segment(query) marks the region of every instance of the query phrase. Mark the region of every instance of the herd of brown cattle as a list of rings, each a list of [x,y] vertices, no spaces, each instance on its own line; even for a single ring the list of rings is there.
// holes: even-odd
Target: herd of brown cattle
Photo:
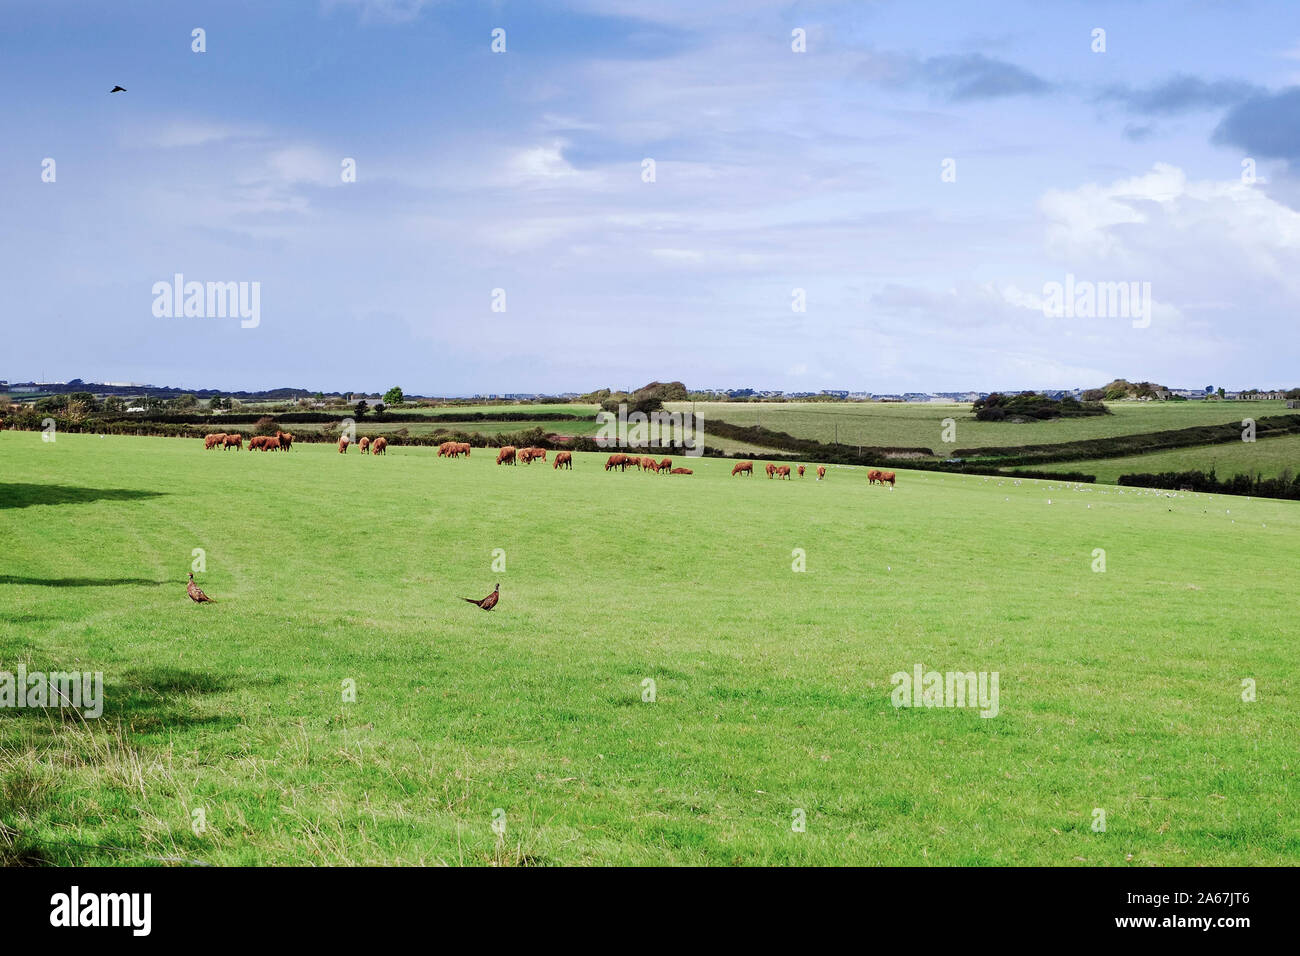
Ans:
[[[605,465],[606,472],[618,467],[621,472],[630,467],[634,467],[643,472],[649,472],[658,474],[689,475],[693,474],[692,470],[682,467],[673,468],[672,458],[663,458],[660,462],[649,456],[643,457],[616,453],[609,456]]]
[[[345,454],[351,444],[357,444],[361,453],[377,455],[386,454],[387,440],[381,436],[372,439],[367,436],[363,436],[358,440],[351,440],[348,435],[341,435],[338,441],[337,447],[339,454]]]
[[[895,472],[873,469],[868,471],[869,483],[879,482],[888,484],[893,488],[896,478]],[[789,479],[792,475],[790,466],[767,463],[764,468],[769,478],[782,478]],[[731,472],[731,477],[740,474],[752,477],[754,467],[753,461],[740,461],[735,464]],[[824,479],[826,475],[826,466],[817,466],[816,471],[818,480]],[[796,468],[798,476],[803,477],[805,473],[805,466],[801,464]]]
[[[248,450],[277,451],[282,450],[286,451],[291,450],[294,435],[278,430],[274,436],[254,436],[249,439]],[[217,447],[224,449],[230,448],[243,449],[243,436],[239,433],[210,433],[205,436],[205,451]]]
[[[496,464],[508,464],[513,465],[519,462],[528,464],[535,460],[545,461],[547,457],[547,450],[539,447],[519,448],[508,445],[500,448],[497,459]],[[571,454],[568,465],[571,469]]]
[[[221,447],[223,450],[231,447],[242,449],[242,435],[238,433],[210,433],[205,436],[205,450],[210,450],[215,447]]]
[[[659,474],[691,475],[693,470],[682,467],[674,468],[671,457],[657,461],[653,458],[617,453],[609,456],[604,466],[607,472],[616,468],[623,472],[632,466],[641,471]],[[519,448],[504,445],[499,451],[496,463],[513,465],[519,462],[528,464],[535,460],[547,460],[547,450],[539,447]],[[291,450],[294,435],[276,430],[275,436],[255,436],[249,439],[249,450],[259,449],[264,451]],[[240,433],[213,433],[205,436],[205,449],[209,450],[215,447],[243,449],[243,439]],[[470,457],[470,443],[449,441],[439,445],[438,457]],[[373,439],[365,436],[356,441],[362,454],[386,454],[387,440],[381,436]],[[867,474],[869,484],[880,483],[895,487],[896,472],[872,469]],[[791,466],[766,463],[765,470],[769,478],[791,478]],[[560,451],[554,456],[553,469],[572,468],[572,452]],[[732,467],[731,476],[742,474],[752,477],[754,465],[753,461],[739,461]],[[353,441],[346,434],[338,440],[338,452],[344,455]],[[816,466],[818,480],[825,478],[825,466]],[[801,464],[796,467],[799,478],[805,475],[805,466]]]

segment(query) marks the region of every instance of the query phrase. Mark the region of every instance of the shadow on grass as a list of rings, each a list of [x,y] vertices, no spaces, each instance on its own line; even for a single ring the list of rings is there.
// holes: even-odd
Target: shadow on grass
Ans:
[[[159,586],[176,583],[176,581],[160,581],[151,579],[127,577],[121,578],[91,578],[87,577],[43,578],[8,575],[0,575],[0,585],[5,584],[56,587],[108,587],[134,585],[143,586]]]
[[[103,500],[130,501],[162,496],[167,492],[132,489],[95,488],[49,484],[0,482],[0,509],[29,507],[36,505],[51,505],[82,504]]]

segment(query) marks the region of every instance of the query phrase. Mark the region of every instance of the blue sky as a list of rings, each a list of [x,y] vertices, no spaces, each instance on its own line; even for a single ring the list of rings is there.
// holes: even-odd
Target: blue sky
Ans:
[[[1117,375],[1188,386],[1300,385],[1300,19],[1286,2],[832,2],[572,0],[486,3],[354,0],[93,3],[49,0],[0,6],[0,210],[4,329],[0,377],[134,381],[232,389],[280,386],[450,394],[576,390],[677,378],[691,385],[887,391],[1098,385]],[[1094,282],[1150,282],[1153,311],[1145,329],[1122,318],[1046,318],[1041,307],[1044,285],[1071,275]],[[261,283],[261,322],[154,316],[152,286],[178,273],[197,281]],[[506,30],[506,53],[491,52],[492,29]],[[193,28],[206,30],[206,53],[191,51]],[[343,159],[356,160],[357,182],[341,181]],[[807,52],[791,51],[793,29],[805,30]],[[791,310],[793,289],[805,289],[806,312]],[[1105,29],[1106,52],[1092,52],[1094,28]],[[492,311],[493,289],[505,289],[506,312]],[[655,182],[642,182],[643,159],[655,160]],[[44,159],[55,160],[55,182],[41,181]],[[955,182],[941,178],[943,160],[955,160]]]

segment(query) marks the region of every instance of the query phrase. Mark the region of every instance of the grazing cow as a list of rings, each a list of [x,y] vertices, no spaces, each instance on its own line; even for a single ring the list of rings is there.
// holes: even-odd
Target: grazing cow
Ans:
[[[765,467],[765,470],[770,480],[772,478],[776,470],[776,466],[772,463],[768,462]]]
[[[274,436],[266,436],[261,446],[261,450],[266,451],[277,451],[281,450],[281,444],[278,438]]]
[[[249,441],[248,450],[251,451],[261,448],[265,441],[265,436],[251,436]]]
[[[783,465],[776,468],[776,476],[779,478],[789,479],[791,475],[791,470],[789,466]]]
[[[536,460],[547,461],[547,449],[538,447],[534,447],[530,449],[532,460]]]
[[[210,450],[218,445],[222,446],[224,451],[224,442],[227,436],[223,433],[210,433],[205,436],[205,450]]]
[[[798,475],[802,478],[805,472],[805,466],[801,464],[797,468]]]
[[[293,439],[292,434],[277,430],[275,438],[277,438],[283,450],[287,451],[291,450]]]
[[[636,467],[639,471],[641,468],[641,458],[637,456],[634,455],[630,456],[626,456],[623,465],[624,469],[631,467]]]
[[[513,446],[505,446],[500,449],[496,463],[500,465],[504,463],[512,465],[516,464],[516,453],[517,449]]]
[[[616,453],[609,456],[605,465],[605,469],[607,472],[614,468],[623,466],[626,458],[625,455]]]
[[[668,458],[664,458],[659,464],[660,472],[666,474],[671,473],[672,465],[672,459]]]
[[[225,436],[223,443],[223,450],[227,448],[234,447],[238,450],[242,450],[243,444],[242,434],[238,433],[230,433]]]
[[[440,444],[437,454],[437,457],[445,457],[452,454],[452,447],[457,443],[446,441]]]
[[[693,474],[692,470],[684,467],[679,467],[671,470],[670,474],[679,475],[689,475]]]
[[[563,467],[570,469],[572,468],[572,456],[571,452],[565,451],[560,451],[557,454],[553,463],[553,470]]]
[[[731,475],[733,477],[739,473],[742,473],[748,476],[752,476],[753,468],[753,461],[743,461],[737,463],[733,468]]]
[[[471,453],[471,445],[467,442],[458,443],[458,454],[462,454],[467,457],[469,457]]]
[[[370,440],[368,436],[362,436],[358,443],[360,453],[364,455],[369,453],[368,452],[370,444]]]
[[[822,480],[825,476],[826,470],[824,466],[818,466],[817,469],[818,481]]]
[[[376,438],[371,442],[370,453],[374,455],[386,454],[387,440],[381,436]]]
[[[647,457],[640,458],[640,465],[643,471],[648,472],[653,472],[657,474],[659,470],[659,465],[653,458]]]
[[[341,454],[346,454],[350,442],[348,437],[346,434],[340,436],[338,443],[338,452]]]
[[[888,483],[892,490],[894,486],[896,478],[895,472],[891,471],[885,471],[881,473],[881,479],[882,483]]]

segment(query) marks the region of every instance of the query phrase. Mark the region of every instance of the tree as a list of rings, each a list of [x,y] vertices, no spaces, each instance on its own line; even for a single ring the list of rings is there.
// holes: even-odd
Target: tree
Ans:
[[[360,418],[365,415],[369,407],[367,402],[364,399],[357,402],[355,408],[355,417]]]
[[[401,405],[404,401],[404,394],[402,389],[398,386],[394,386],[387,391],[383,396],[383,403],[387,405]]]

